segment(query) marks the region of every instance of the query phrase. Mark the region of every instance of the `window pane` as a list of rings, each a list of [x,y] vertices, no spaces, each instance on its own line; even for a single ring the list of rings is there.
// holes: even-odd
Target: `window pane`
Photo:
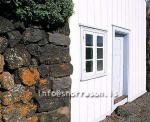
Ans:
[[[98,71],[102,71],[103,69],[103,60],[98,60],[97,63],[97,69]]]
[[[101,36],[97,36],[97,46],[99,47],[103,47],[103,37]]]
[[[93,72],[93,61],[86,61],[86,72]]]
[[[86,35],[86,46],[93,46],[93,35],[87,34]]]
[[[103,48],[97,48],[97,59],[102,59],[103,57]]]
[[[93,59],[93,48],[86,48],[86,59]]]

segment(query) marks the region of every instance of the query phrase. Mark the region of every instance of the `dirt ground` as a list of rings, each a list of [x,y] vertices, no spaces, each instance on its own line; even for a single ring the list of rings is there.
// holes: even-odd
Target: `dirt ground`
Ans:
[[[100,122],[150,122],[150,93],[148,93],[150,92],[146,93],[142,96],[134,101],[130,103],[128,103],[124,105],[119,107],[113,112],[111,116],[108,117],[103,121]]]

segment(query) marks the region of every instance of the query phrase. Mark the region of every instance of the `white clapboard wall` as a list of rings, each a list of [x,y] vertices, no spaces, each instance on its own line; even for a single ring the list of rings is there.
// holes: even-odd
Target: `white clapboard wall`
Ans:
[[[142,95],[146,90],[146,5],[145,0],[74,0],[74,13],[70,20],[70,26],[71,34],[70,32],[71,44],[70,51],[72,59],[72,63],[74,68],[74,71],[72,77],[72,93],[79,92],[83,92],[87,93],[92,92],[105,93],[105,95],[111,96],[112,70],[112,25],[122,27],[130,30],[129,51],[129,94],[129,101],[132,101]],[[81,43],[80,26],[78,25],[83,25],[93,27],[107,31],[107,71],[106,76],[86,81],[82,82],[81,81]],[[111,102],[111,97],[105,98],[107,97],[101,98],[94,98],[76,97],[71,99],[71,122],[97,122],[103,119],[108,115],[110,115],[112,111]]]

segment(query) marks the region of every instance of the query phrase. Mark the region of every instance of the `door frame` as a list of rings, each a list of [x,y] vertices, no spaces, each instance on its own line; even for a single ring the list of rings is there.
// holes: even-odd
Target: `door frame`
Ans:
[[[111,80],[112,79],[111,83],[112,91],[111,89],[112,97],[111,95],[112,99],[111,97],[112,102],[111,100],[112,104],[112,112],[119,106],[124,104],[128,102],[129,92],[129,43],[130,37],[129,39],[130,34],[130,30],[129,29],[121,28],[123,27],[114,26],[113,24],[112,29],[112,76]],[[126,81],[127,84],[123,84],[126,85],[126,93],[125,93],[128,97],[120,101],[119,103],[115,104],[114,101],[115,99],[113,95],[113,88],[114,90],[113,85],[113,67],[114,69],[113,62],[113,44],[114,44],[113,42],[115,41],[115,37],[116,33],[119,34],[123,35],[124,40],[123,41],[123,45],[127,47],[124,48],[126,48],[126,52],[128,52],[124,54],[126,54],[126,58],[127,58],[124,65],[123,70],[124,71],[123,80],[127,80]]]

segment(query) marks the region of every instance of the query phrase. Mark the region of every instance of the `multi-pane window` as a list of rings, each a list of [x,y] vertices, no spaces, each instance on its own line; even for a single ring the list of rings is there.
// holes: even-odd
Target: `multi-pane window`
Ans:
[[[97,70],[99,71],[103,70],[103,36],[97,36]]]
[[[90,34],[86,34],[86,72],[93,72],[93,35]]]
[[[103,31],[94,29],[92,29],[87,28],[82,30],[82,34],[83,38],[82,42],[82,80],[84,80],[99,77],[105,74],[106,68],[105,69],[106,61],[106,37],[105,33],[107,32]]]

